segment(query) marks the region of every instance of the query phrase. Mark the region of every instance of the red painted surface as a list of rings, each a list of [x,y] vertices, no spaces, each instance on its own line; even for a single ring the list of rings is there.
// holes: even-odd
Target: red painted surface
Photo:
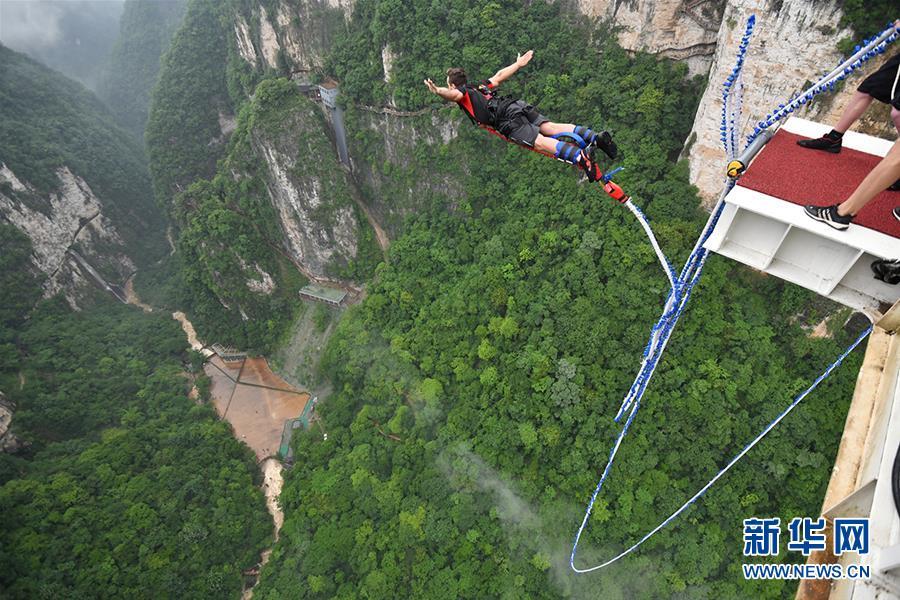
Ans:
[[[781,130],[773,137],[739,180],[738,185],[799,205],[811,204],[821,206],[837,204],[846,199],[869,172],[882,159],[877,156],[846,148],[837,154],[803,148],[795,143],[803,137]],[[891,213],[892,209],[900,206],[900,192],[885,191],[874,198],[854,219],[854,223],[900,239],[900,223]]]

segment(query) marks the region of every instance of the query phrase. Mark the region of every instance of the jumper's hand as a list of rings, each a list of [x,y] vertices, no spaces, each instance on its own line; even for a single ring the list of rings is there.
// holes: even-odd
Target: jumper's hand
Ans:
[[[426,86],[429,90],[430,91],[435,94],[438,94],[438,90],[437,87],[431,79],[425,79],[424,82]]]
[[[518,67],[523,67],[528,64],[533,56],[533,50],[530,50],[525,53],[517,55],[516,63]]]

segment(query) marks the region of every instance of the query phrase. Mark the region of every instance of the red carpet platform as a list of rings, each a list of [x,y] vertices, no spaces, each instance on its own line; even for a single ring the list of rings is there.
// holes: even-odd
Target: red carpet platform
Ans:
[[[812,204],[822,206],[836,204],[846,199],[866,175],[882,158],[847,148],[836,154],[802,148],[795,143],[801,136],[780,130],[764,148],[739,181],[737,185],[799,205]],[[900,192],[884,191],[873,200],[854,218],[854,223],[900,239],[900,223],[891,213],[893,208],[900,207]]]

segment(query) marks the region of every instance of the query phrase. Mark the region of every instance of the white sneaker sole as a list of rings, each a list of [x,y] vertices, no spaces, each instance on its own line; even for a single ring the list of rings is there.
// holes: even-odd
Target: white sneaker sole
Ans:
[[[806,215],[812,219],[825,224],[837,230],[842,231],[849,229],[849,224],[837,223],[826,218],[824,218],[806,211],[804,211]]]

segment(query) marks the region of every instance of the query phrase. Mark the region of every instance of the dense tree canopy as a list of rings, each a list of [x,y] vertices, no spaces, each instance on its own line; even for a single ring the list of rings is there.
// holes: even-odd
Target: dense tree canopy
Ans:
[[[30,244],[10,226],[0,225],[0,305],[22,311],[0,314],[0,387],[16,408],[12,424],[15,434],[30,445],[17,455],[0,454],[0,562],[0,594],[7,598],[118,597],[178,597],[209,598],[238,597],[242,587],[241,571],[254,565],[271,536],[271,525],[257,481],[259,477],[252,451],[236,440],[210,407],[188,399],[190,381],[185,376],[185,338],[177,323],[164,313],[146,314],[98,295],[95,307],[74,314],[61,298],[42,301],[32,312],[30,304],[39,296],[39,279],[28,276]]]
[[[156,85],[153,91],[146,131],[146,139],[155,194],[160,205],[169,208],[174,194],[185,189],[197,178],[211,177],[224,148],[220,118],[230,115],[233,110],[226,83],[227,45],[225,30],[219,17],[221,5],[213,0],[192,0],[188,5],[182,22],[162,60]]]
[[[138,141],[113,123],[108,110],[89,90],[25,56],[0,45],[0,159],[23,183],[34,187],[36,191],[15,191],[5,183],[4,194],[37,210],[47,211],[47,197],[59,187],[58,170],[65,167],[75,175],[83,178],[103,205],[104,215],[113,222],[137,264],[144,265],[160,257],[164,246],[162,217],[154,202],[144,154]]]
[[[840,23],[851,27],[859,40],[865,37],[869,37],[882,31],[894,20],[898,17],[896,13],[896,3],[891,0],[842,0],[843,13]],[[853,47],[848,45],[848,49]]]
[[[108,66],[99,86],[98,95],[110,108],[120,125],[131,131],[138,139],[143,140],[149,109],[151,91],[156,81],[162,55],[167,48],[184,14],[187,0],[128,0],[125,4],[119,27],[119,36],[112,50]]]
[[[665,298],[666,280],[633,217],[559,165],[463,126],[459,136],[439,151],[464,190],[412,218],[371,285],[364,303],[348,312],[326,350],[324,368],[337,390],[320,408],[329,440],[313,434],[297,437],[295,453],[305,461],[292,471],[282,495],[287,521],[255,595],[262,598],[504,597],[653,598],[780,598],[794,595],[791,582],[745,582],[740,572],[742,519],[755,515],[787,518],[817,514],[860,358],[855,356],[681,521],[657,537],[627,563],[595,576],[574,577],[567,571],[568,546],[616,431],[612,417],[637,368],[644,342]],[[420,82],[424,73],[438,77],[450,65],[463,64],[474,77],[488,76],[530,46],[538,50],[534,61],[504,88],[537,104],[551,118],[610,128],[621,146],[626,168],[619,180],[651,217],[658,235],[676,263],[686,257],[703,222],[685,164],[676,162],[702,86],[686,80],[683,68],[647,55],[629,56],[600,32],[592,43],[589,32],[570,22],[557,5],[498,2],[402,3],[374,0],[358,3],[350,32],[336,48],[331,63],[352,101],[378,104],[389,96],[404,108],[433,102]],[[653,527],[701,486],[850,341],[843,331],[834,339],[809,339],[804,328],[835,308],[817,304],[808,293],[712,256],[688,312],[674,335],[635,425],[596,509],[582,545],[581,564],[610,556]],[[386,42],[397,53],[391,82],[382,84],[380,52]],[[404,177],[429,177],[417,161],[389,167]],[[366,131],[372,148],[386,142]]]

